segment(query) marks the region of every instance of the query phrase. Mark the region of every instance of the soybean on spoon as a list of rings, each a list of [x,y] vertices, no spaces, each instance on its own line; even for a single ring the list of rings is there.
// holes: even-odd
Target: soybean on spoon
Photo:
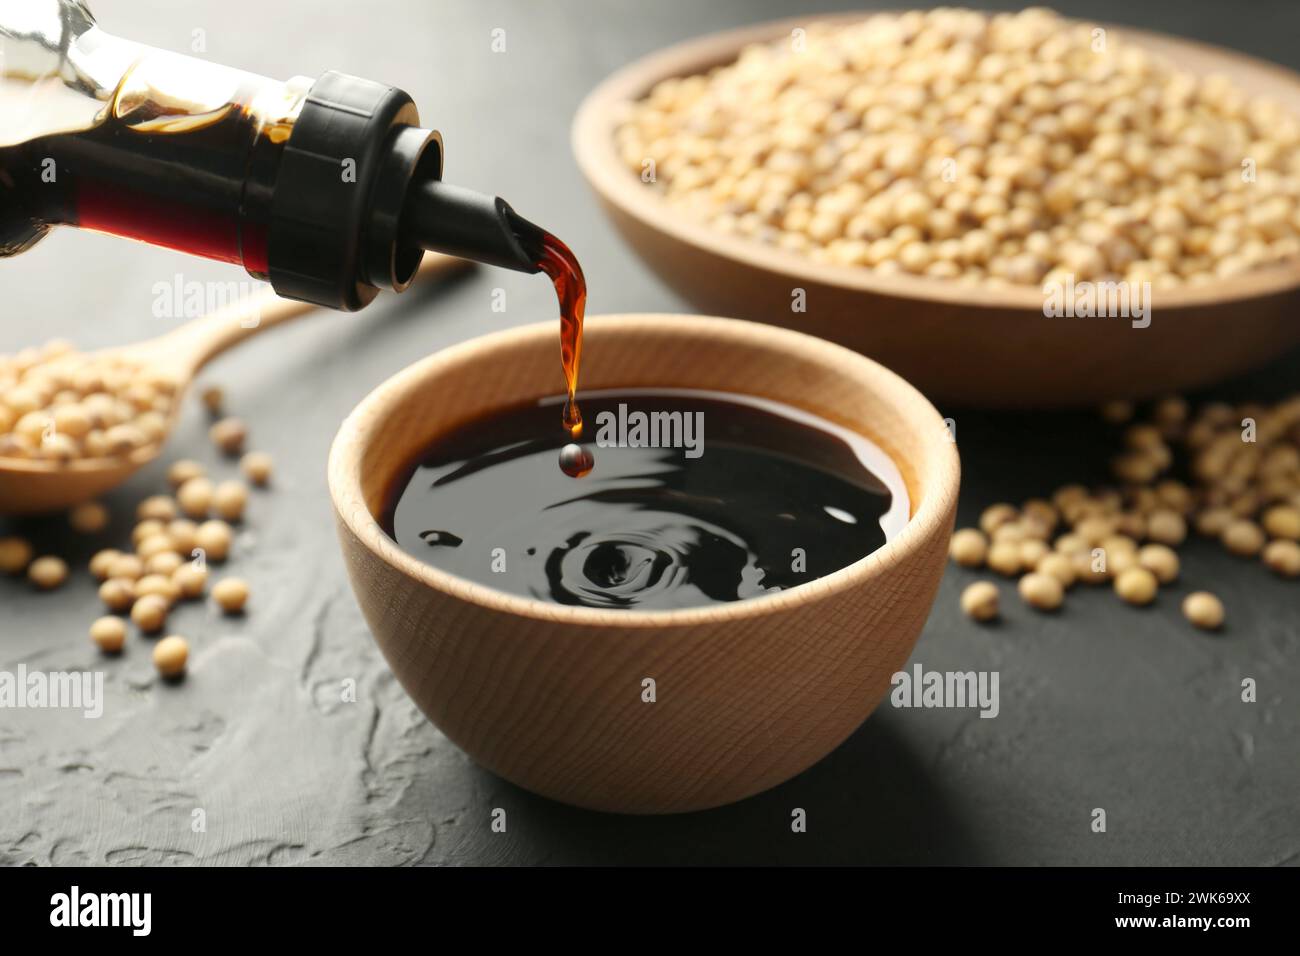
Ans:
[[[90,500],[121,484],[159,455],[175,425],[185,393],[199,371],[211,360],[251,336],[313,311],[316,307],[308,303],[278,297],[268,288],[265,292],[189,322],[153,339],[89,353],[97,357],[117,357],[147,368],[174,383],[174,399],[167,414],[167,431],[162,439],[140,447],[121,457],[75,459],[67,463],[43,459],[0,457],[0,514],[14,515],[53,512]],[[417,273],[422,277],[447,275],[471,265],[468,261],[430,252],[426,253]]]

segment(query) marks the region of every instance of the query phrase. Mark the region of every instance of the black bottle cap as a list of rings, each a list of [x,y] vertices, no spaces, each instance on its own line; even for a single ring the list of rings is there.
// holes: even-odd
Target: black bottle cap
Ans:
[[[419,128],[418,113],[410,97],[399,89],[330,70],[315,80],[282,153],[272,204],[268,241],[269,280],[278,295],[350,312],[368,304],[382,287],[402,291],[410,281],[423,254],[419,245],[403,240],[399,232],[401,214],[412,179],[435,180],[441,177],[442,145],[437,132]]]

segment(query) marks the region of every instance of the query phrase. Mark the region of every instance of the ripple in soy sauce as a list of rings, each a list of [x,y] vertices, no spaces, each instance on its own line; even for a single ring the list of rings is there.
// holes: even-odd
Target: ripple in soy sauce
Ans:
[[[590,443],[602,439],[604,413],[670,412],[703,417],[703,439],[698,458],[679,447],[599,447],[599,466],[578,483],[568,475],[591,468],[589,444],[577,446],[554,432],[554,412],[567,396],[501,412],[447,434],[399,480],[387,516],[387,529],[403,549],[430,565],[499,590],[560,604],[615,609],[674,609],[744,600],[812,581],[845,567],[877,549],[907,521],[909,505],[901,478],[890,459],[863,437],[794,409],[762,399],[689,390],[635,391],[583,394]]]

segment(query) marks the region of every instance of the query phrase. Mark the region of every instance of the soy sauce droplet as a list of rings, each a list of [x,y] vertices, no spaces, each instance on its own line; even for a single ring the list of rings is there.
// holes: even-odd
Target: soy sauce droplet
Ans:
[[[562,448],[559,455],[559,464],[562,471],[567,475],[574,478],[580,478],[586,476],[594,466],[594,457],[589,449],[575,443],[569,443]]]
[[[583,421],[580,410],[575,399],[569,398],[565,404],[562,419],[565,427],[575,441],[580,438],[583,430]]]

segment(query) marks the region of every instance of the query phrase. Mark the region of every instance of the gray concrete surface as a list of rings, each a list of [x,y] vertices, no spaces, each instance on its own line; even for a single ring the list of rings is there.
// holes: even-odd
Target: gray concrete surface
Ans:
[[[53,711],[0,711],[0,863],[434,864],[647,863],[1290,864],[1300,863],[1300,601],[1297,589],[1199,544],[1187,552],[1185,582],[1214,585],[1231,608],[1232,626],[1218,638],[1195,633],[1178,618],[1174,596],[1145,613],[1121,608],[1107,592],[1080,595],[1059,618],[1031,617],[1007,589],[1008,622],[992,630],[972,627],[955,608],[966,574],[950,572],[913,660],[933,669],[1001,671],[1001,716],[981,721],[970,711],[882,709],[836,753],[792,782],[736,806],[680,818],[632,819],[586,813],[534,797],[477,768],[422,718],[394,681],[373,644],[347,585],[328,509],[323,463],[335,428],[357,400],[390,374],[436,349],[494,328],[553,317],[551,289],[539,278],[483,270],[443,288],[384,302],[357,316],[319,314],[230,353],[209,371],[279,465],[274,492],[257,494],[232,569],[253,581],[252,608],[242,620],[187,606],[172,621],[195,645],[189,680],[174,688],[152,681],[147,645],[134,636],[123,659],[102,663],[85,636],[98,605],[84,570],[57,595],[34,595],[20,581],[0,580],[0,669],[101,670],[106,674],[106,713],[98,721]],[[580,179],[568,150],[568,124],[581,95],[609,71],[650,50],[693,34],[808,9],[794,0],[618,2],[307,2],[303,0],[102,0],[92,5],[106,29],[161,46],[186,50],[194,29],[206,30],[208,57],[275,77],[338,68],[406,87],[447,140],[447,179],[500,194],[569,241],[586,264],[593,313],[685,309],[612,235]],[[150,317],[155,281],[240,278],[225,268],[106,238],[66,231],[0,268],[0,349],[10,350],[60,334],[92,347],[155,335],[174,323]],[[983,503],[1043,492],[1086,471],[1099,479],[1106,432],[1088,416],[996,416],[943,409],[958,418],[965,470],[963,521]],[[1097,3],[1061,5],[1070,13],[1169,30],[1299,66],[1300,9],[1292,3]],[[1213,394],[1275,394],[1300,382],[1300,355]],[[67,533],[60,522],[0,522],[0,533],[16,528],[80,560],[98,545]],[[194,456],[215,464],[198,410],[190,408],[167,457]],[[121,513],[162,484],[159,466],[110,498]],[[1239,702],[1239,681],[1257,679],[1258,703]],[[490,53],[489,30],[507,29],[507,53]],[[807,809],[808,833],[790,833],[790,810]],[[1107,809],[1108,833],[1089,831],[1092,808]],[[491,832],[490,811],[507,810],[508,832]],[[339,702],[340,682],[357,681],[356,703]],[[490,311],[493,288],[507,290],[507,312]],[[193,832],[194,810],[205,811],[206,832]]]

